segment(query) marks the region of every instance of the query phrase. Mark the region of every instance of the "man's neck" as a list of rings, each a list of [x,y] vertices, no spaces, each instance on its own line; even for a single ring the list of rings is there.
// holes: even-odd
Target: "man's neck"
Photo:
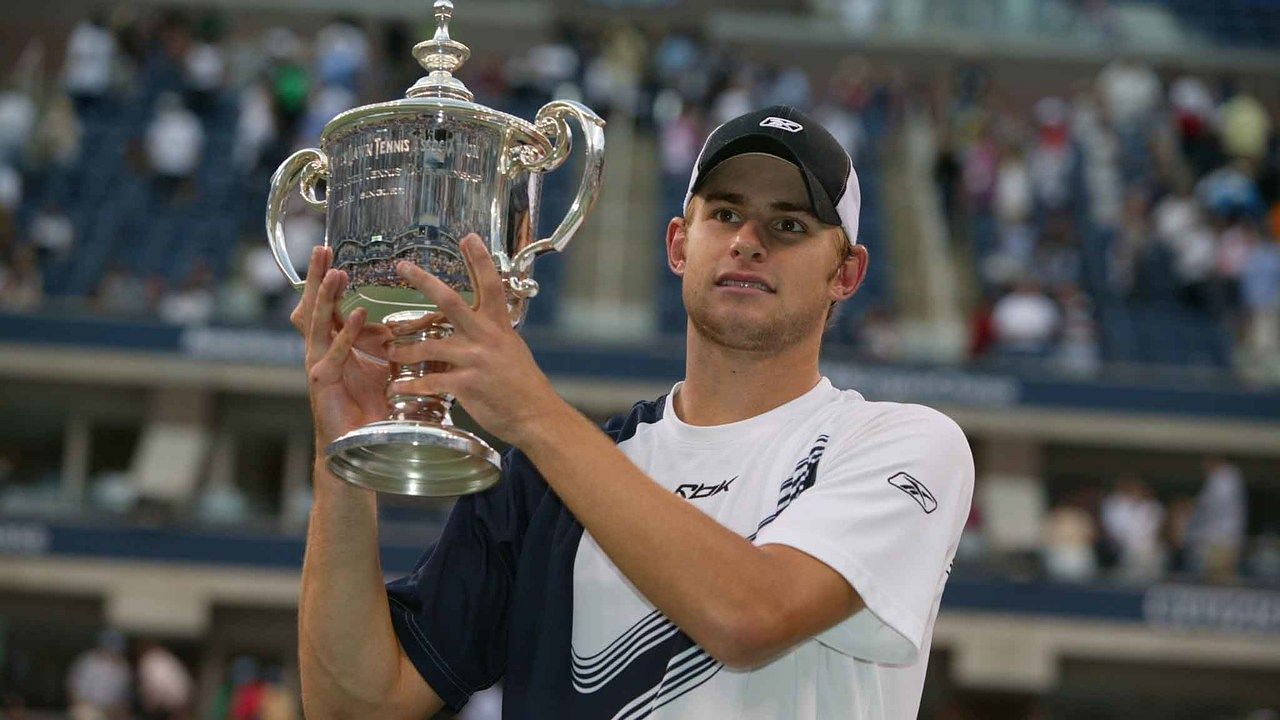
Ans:
[[[812,342],[803,342],[779,352],[769,353],[731,349],[708,341],[689,328],[685,379],[674,402],[674,408],[679,418],[690,425],[703,426],[721,425],[748,419],[783,405],[813,389],[821,377],[818,368],[819,338]]]

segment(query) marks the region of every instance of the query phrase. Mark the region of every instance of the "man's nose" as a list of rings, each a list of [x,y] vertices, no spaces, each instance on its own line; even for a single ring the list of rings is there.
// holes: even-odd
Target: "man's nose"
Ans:
[[[757,221],[749,220],[740,226],[730,246],[731,255],[736,258],[746,257],[754,261],[764,260],[765,254],[765,246],[762,236],[762,229]]]

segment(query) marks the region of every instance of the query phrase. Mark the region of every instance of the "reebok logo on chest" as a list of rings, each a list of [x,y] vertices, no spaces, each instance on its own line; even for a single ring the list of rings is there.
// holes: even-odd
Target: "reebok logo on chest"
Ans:
[[[721,483],[704,484],[692,483],[679,485],[674,491],[678,496],[688,499],[700,499],[713,496],[722,492],[726,492],[730,489],[730,485],[740,476],[735,476]]]

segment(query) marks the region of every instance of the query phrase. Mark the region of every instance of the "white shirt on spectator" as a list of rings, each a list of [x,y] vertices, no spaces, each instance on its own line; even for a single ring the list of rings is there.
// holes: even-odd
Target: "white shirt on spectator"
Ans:
[[[1012,292],[998,300],[993,310],[993,324],[998,344],[1005,349],[1028,351],[1039,351],[1047,347],[1057,328],[1060,314],[1055,303],[1044,294],[1036,290],[1026,289]]]
[[[1144,64],[1134,61],[1117,60],[1107,65],[1099,75],[1097,86],[1105,107],[1109,110],[1111,121],[1121,128],[1130,127],[1142,120],[1155,109],[1161,98],[1161,85],[1159,79],[1151,68]]]
[[[158,645],[153,645],[142,654],[138,661],[138,692],[143,708],[152,713],[160,712],[171,713],[184,709],[191,703],[193,681],[186,667],[171,652]]]
[[[146,150],[151,166],[158,174],[171,177],[189,177],[198,168],[204,144],[204,130],[198,117],[183,106],[177,96],[165,95],[159,102],[159,109],[146,134]]]
[[[208,43],[199,43],[190,49],[185,58],[185,71],[187,81],[191,88],[198,91],[207,92],[215,90],[222,84],[226,68],[226,63],[223,52],[218,46]]]
[[[68,674],[67,687],[73,704],[82,703],[98,709],[119,709],[127,705],[130,695],[131,675],[129,665],[123,656],[101,649],[94,649],[84,653],[75,660]]]
[[[96,96],[105,93],[110,83],[116,49],[116,42],[111,32],[106,28],[85,20],[77,24],[70,36],[67,47],[64,72],[64,87],[69,93]]]
[[[0,163],[10,160],[16,155],[24,150],[30,139],[35,126],[37,111],[35,104],[29,96],[20,91],[0,92]]]
[[[1021,159],[1008,159],[1000,164],[996,180],[995,195],[995,207],[998,217],[1005,222],[1018,222],[1029,218],[1033,201],[1031,181],[1027,166]]]
[[[21,174],[9,165],[0,162],[0,208],[11,212],[16,210],[21,203],[23,195],[23,183]]]

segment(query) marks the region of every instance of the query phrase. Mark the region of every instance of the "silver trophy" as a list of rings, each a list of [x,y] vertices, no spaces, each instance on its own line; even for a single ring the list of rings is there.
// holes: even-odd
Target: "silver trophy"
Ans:
[[[296,185],[306,203],[326,212],[325,244],[334,249],[333,267],[347,272],[351,282],[340,304],[343,314],[364,306],[370,323],[386,323],[394,334],[398,323],[419,319],[437,310],[434,304],[396,274],[395,263],[408,258],[472,301],[473,283],[459,249],[459,240],[471,232],[483,237],[505,283],[512,324],[517,325],[538,288],[530,273],[536,256],[565,249],[599,195],[604,153],[603,121],[587,107],[573,101],[553,101],[540,108],[533,123],[472,102],[473,94],[452,74],[469,57],[470,49],[448,36],[453,2],[435,0],[437,28],[433,38],[415,45],[413,55],[429,73],[408,90],[404,99],[359,107],[336,116],[323,130],[319,147],[300,150],[285,160],[272,177],[266,217],[267,237],[277,264],[296,289],[304,285],[287,255],[283,226],[284,208]],[[452,396],[388,394],[388,418],[357,429],[335,440],[325,450],[330,470],[348,482],[379,491],[420,496],[449,496],[481,491],[500,478],[500,455],[476,435],[453,425],[449,415]],[[585,142],[585,171],[567,214],[549,238],[535,240],[542,175],[562,165],[571,150],[570,117],[580,124]],[[450,334],[451,328],[442,321],[423,331],[393,336],[391,343],[409,343]],[[392,366],[389,380],[411,379],[429,373],[428,363]],[[316,186],[324,184],[323,199]]]

